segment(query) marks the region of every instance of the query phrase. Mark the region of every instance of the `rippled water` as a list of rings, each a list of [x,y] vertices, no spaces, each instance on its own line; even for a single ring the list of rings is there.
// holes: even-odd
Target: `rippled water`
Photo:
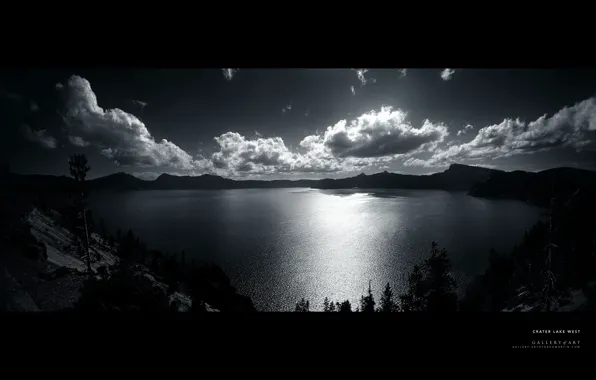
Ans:
[[[388,281],[400,292],[406,284],[407,275],[413,266],[427,257],[433,240],[447,249],[453,264],[453,273],[462,287],[475,275],[485,268],[490,247],[502,253],[521,240],[523,233],[539,219],[541,210],[515,201],[494,201],[475,198],[461,193],[401,190],[394,191],[283,189],[203,191],[147,191],[95,196],[91,201],[96,218],[103,218],[110,228],[131,229],[151,247],[172,252],[185,250],[187,259],[212,260],[223,267],[240,293],[250,295],[259,310],[290,310],[301,297],[309,299],[316,308],[320,308],[324,297],[355,302],[366,292],[370,279],[376,296]]]

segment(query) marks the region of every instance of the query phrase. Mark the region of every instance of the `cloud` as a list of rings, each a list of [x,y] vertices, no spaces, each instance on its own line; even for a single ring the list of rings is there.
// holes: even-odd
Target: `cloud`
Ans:
[[[308,109],[305,111],[305,115],[303,115],[307,117],[310,116],[310,109]]]
[[[284,113],[292,110],[292,105],[290,104],[288,104],[282,108],[282,113]]]
[[[382,107],[380,111],[370,111],[349,122],[342,120],[329,127],[320,138],[319,142],[331,153],[336,157],[355,157],[362,158],[406,154],[431,149],[444,140],[449,133],[446,127],[442,124],[435,124],[427,120],[418,128],[413,127],[407,120],[407,114],[400,109],[394,110],[390,107]]]
[[[30,108],[32,112],[36,112],[40,109],[38,104],[36,102],[32,101],[30,103]]]
[[[142,109],[144,109],[148,104],[149,103],[138,100],[132,100],[132,103],[139,106]]]
[[[351,69],[356,72],[357,77],[361,84],[361,86],[365,86],[368,83],[376,83],[376,79],[374,78],[367,78],[366,75],[369,71],[368,69]]]
[[[299,144],[299,148],[295,150],[286,146],[281,137],[264,138],[258,135],[251,139],[234,132],[229,132],[214,138],[219,148],[210,158],[211,165],[218,174],[231,176],[302,173],[329,173],[358,171],[365,167],[376,165],[385,166],[397,156],[412,154],[429,150],[444,140],[448,133],[447,128],[441,124],[434,124],[427,120],[418,128],[413,127],[406,119],[406,114],[400,110],[394,110],[390,107],[384,107],[379,111],[370,111],[351,121],[342,120],[328,127],[325,131],[306,136]]]
[[[405,68],[401,69],[398,69],[399,73],[400,73],[400,77],[405,77],[407,74],[407,69]]]
[[[196,160],[189,154],[173,143],[164,139],[159,142],[155,140],[142,121],[135,116],[120,109],[104,109],[99,106],[96,95],[92,90],[90,82],[80,76],[72,76],[69,80],[67,86],[68,93],[64,118],[68,131],[72,136],[76,136],[98,149],[101,154],[113,160],[116,164],[124,166],[137,166],[148,167],[165,166],[173,168],[187,170],[204,168],[205,160]],[[80,142],[77,138],[70,143]]]
[[[356,94],[355,87],[353,86],[351,86],[351,91],[352,95],[355,95]]]
[[[0,96],[1,96],[8,99],[19,102],[24,100],[24,97],[19,94],[8,91],[1,89],[0,90]]]
[[[278,137],[265,138],[259,137],[251,139],[234,132],[229,132],[214,138],[220,149],[211,156],[211,164],[217,174],[229,176],[236,176],[305,173],[332,173],[346,171],[352,171],[362,167],[371,165],[375,160],[348,158],[336,158],[320,144],[322,136],[307,136],[300,144],[300,153],[286,146],[282,138]]]
[[[565,107],[549,117],[546,114],[533,121],[527,123],[519,119],[505,119],[500,123],[480,128],[473,139],[466,143],[452,145],[435,151],[432,157],[427,160],[411,161],[412,166],[446,166],[451,163],[463,160],[491,160],[526,154],[530,154],[560,148],[572,148],[578,151],[591,151],[596,150],[596,98],[590,98],[569,107]]]
[[[455,72],[455,70],[449,68],[445,68],[441,73],[440,75],[443,80],[446,81],[450,80],[451,78]]]
[[[33,130],[30,126],[25,124],[21,127],[21,131],[23,135],[27,140],[38,144],[45,148],[49,149],[53,149],[57,147],[57,142],[55,138],[49,135],[45,129]]]
[[[63,89],[64,85],[61,83],[56,83],[55,88],[59,90]]]
[[[467,133],[470,129],[471,130],[475,128],[473,126],[468,124],[462,129],[457,132],[457,136],[463,135]]]
[[[72,145],[74,145],[80,147],[85,147],[90,145],[90,143],[86,141],[82,138],[77,136],[68,136],[68,138]]]
[[[224,76],[226,80],[231,81],[232,79],[239,70],[240,69],[234,68],[223,68],[222,71]]]

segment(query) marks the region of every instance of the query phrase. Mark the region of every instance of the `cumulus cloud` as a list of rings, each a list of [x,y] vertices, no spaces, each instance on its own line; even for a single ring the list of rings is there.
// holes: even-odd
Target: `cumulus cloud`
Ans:
[[[226,80],[231,81],[232,79],[239,70],[240,69],[234,68],[223,68],[222,71],[224,76]]]
[[[30,126],[25,124],[21,127],[21,131],[23,135],[27,140],[38,144],[45,148],[52,149],[57,148],[57,142],[55,138],[49,135],[45,129],[33,130]]]
[[[285,105],[282,109],[282,113],[284,113],[292,110],[292,105],[290,104]]]
[[[519,119],[505,119],[500,123],[484,127],[479,130],[473,140],[466,143],[452,145],[436,151],[429,160],[410,161],[411,166],[445,166],[451,163],[463,160],[496,159],[518,155],[535,153],[558,148],[573,148],[580,151],[596,150],[596,98],[590,98],[569,107],[565,107],[549,117],[544,115],[533,121],[527,123]]]
[[[449,133],[446,127],[442,124],[435,124],[426,119],[421,127],[416,128],[408,121],[406,113],[399,109],[395,110],[390,107],[382,107],[380,111],[370,111],[349,122],[345,120],[341,120],[334,125],[327,128],[323,135],[318,137],[318,142],[336,157],[359,157],[359,158],[406,154],[418,151],[431,149],[444,140]],[[309,143],[312,147],[312,138]]]
[[[65,86],[61,83],[56,83],[55,88],[56,86],[56,89],[60,90]]]
[[[462,129],[457,132],[457,136],[463,135],[467,133],[469,131],[475,128],[473,126],[468,124]]]
[[[351,91],[352,95],[355,95],[356,94],[355,87],[353,86],[351,86]]]
[[[148,104],[149,103],[138,100],[132,100],[133,104],[137,105],[142,109],[144,109]]]
[[[80,147],[85,147],[90,145],[89,142],[86,141],[82,138],[78,136],[68,136],[68,138],[71,144]]]
[[[353,170],[373,163],[363,159],[349,158],[345,159],[335,157],[320,144],[321,136],[307,136],[300,144],[301,151],[293,152],[291,148],[286,146],[282,138],[278,137],[263,138],[259,137],[251,139],[234,132],[229,132],[214,138],[220,149],[212,155],[211,162],[215,172],[219,174],[231,176],[243,176],[248,175],[257,176],[273,174],[310,173],[330,173]]]
[[[405,77],[407,74],[407,69],[405,68],[401,69],[398,69],[399,73],[400,73],[400,77]]]
[[[264,138],[260,136],[250,139],[232,131],[215,138],[219,148],[211,157],[211,164],[216,172],[230,175],[255,175],[297,173],[320,173],[351,172],[375,165],[385,166],[397,156],[408,155],[433,149],[437,144],[443,141],[448,134],[447,128],[441,124],[434,124],[427,120],[419,127],[414,127],[407,121],[406,114],[400,110],[394,110],[390,107],[384,107],[379,111],[370,111],[351,121],[342,120],[320,132],[305,137],[299,144],[299,148],[294,150],[286,146],[282,138],[278,137]]]
[[[441,73],[440,75],[443,80],[446,81],[450,80],[455,72],[455,70],[449,68],[445,68]]]
[[[147,167],[164,166],[187,170],[201,168],[206,164],[204,160],[196,160],[189,154],[173,143],[164,139],[157,143],[144,123],[135,116],[120,109],[104,109],[100,107],[96,96],[87,80],[78,76],[72,76],[69,80],[67,86],[68,94],[64,119],[70,135],[78,137],[82,140],[70,140],[73,143],[84,141],[98,148],[101,154],[111,159],[120,166],[143,166]]]

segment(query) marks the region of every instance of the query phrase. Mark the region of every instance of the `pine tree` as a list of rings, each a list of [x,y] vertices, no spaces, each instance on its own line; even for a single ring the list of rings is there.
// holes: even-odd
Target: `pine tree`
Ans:
[[[375,302],[374,297],[372,293],[371,286],[371,282],[369,281],[368,295],[366,296],[362,296],[360,304],[360,310],[363,312],[375,312]]]
[[[331,312],[335,312],[337,311],[336,306],[337,305],[332,302],[329,303],[329,307],[328,311]]]
[[[408,278],[408,290],[406,294],[400,296],[402,310],[415,312],[426,311],[432,312],[457,311],[457,304],[456,283],[450,273],[451,264],[445,249],[439,249],[437,243],[433,242],[431,248],[431,254],[429,259],[425,260],[423,267],[415,266]]]
[[[341,304],[337,303],[337,311],[340,312],[352,312],[351,305],[348,299],[342,303]]]
[[[323,303],[323,311],[325,312],[329,312],[330,307],[330,303],[328,298],[326,296]]]
[[[394,302],[393,297],[393,293],[392,291],[389,283],[387,283],[380,300],[380,306],[378,310],[378,311],[383,312],[394,312],[398,311],[398,305]]]
[[[75,230],[79,243],[79,247],[81,247],[86,257],[87,270],[90,274],[92,272],[90,251],[89,246],[89,237],[90,221],[88,221],[88,192],[86,178],[87,174],[90,169],[86,156],[82,154],[75,154],[69,158],[69,167],[70,175],[75,179],[75,185],[73,197],[74,217]]]
[[[309,301],[306,301],[303,297],[296,305],[295,312],[309,312]]]

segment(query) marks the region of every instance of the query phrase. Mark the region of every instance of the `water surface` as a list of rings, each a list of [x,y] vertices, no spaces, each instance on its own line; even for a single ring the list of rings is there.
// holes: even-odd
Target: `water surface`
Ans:
[[[132,229],[149,247],[172,252],[185,250],[187,259],[214,261],[223,267],[240,293],[250,296],[259,310],[290,310],[301,297],[309,299],[316,308],[320,308],[324,297],[355,302],[366,292],[370,279],[376,297],[388,281],[400,292],[404,290],[409,271],[429,254],[432,240],[447,248],[453,264],[452,272],[462,288],[472,276],[484,271],[490,247],[504,253],[520,241],[524,232],[540,218],[541,210],[516,201],[498,201],[475,198],[462,193],[422,190],[371,190],[243,189],[218,191],[144,191],[115,194],[96,194],[92,199],[94,216],[105,220],[109,228]]]

